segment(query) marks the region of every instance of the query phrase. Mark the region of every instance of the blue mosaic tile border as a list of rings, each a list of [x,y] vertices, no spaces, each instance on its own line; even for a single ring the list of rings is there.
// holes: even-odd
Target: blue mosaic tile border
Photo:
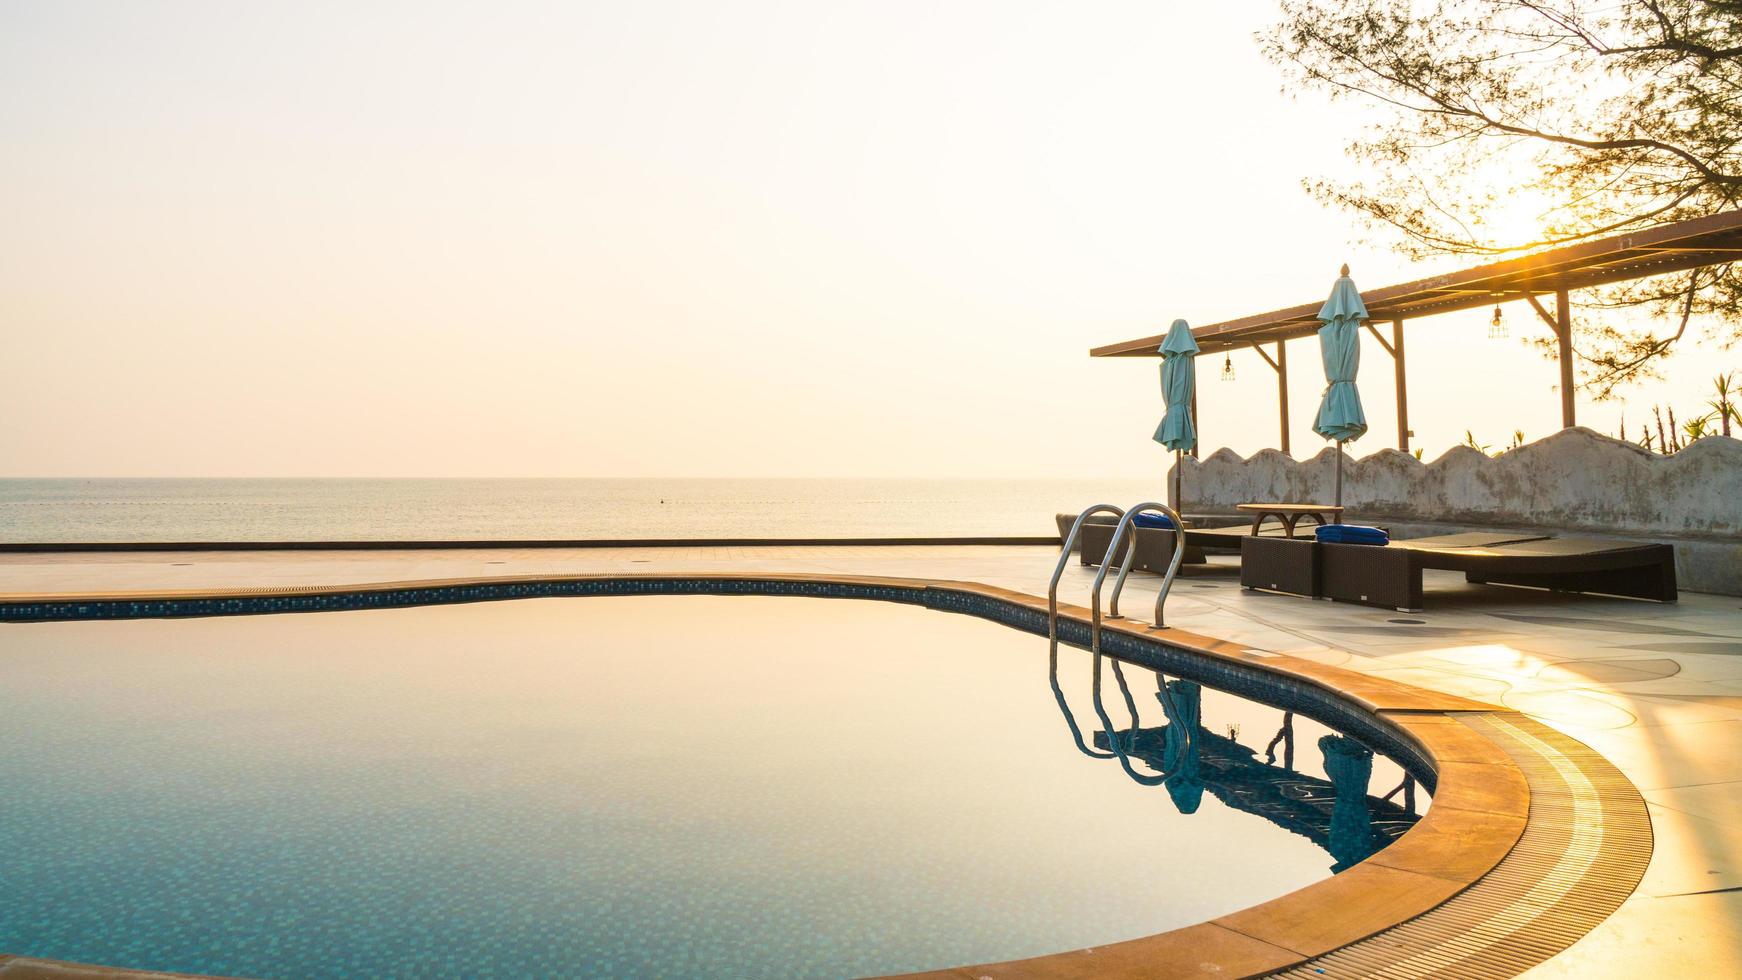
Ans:
[[[889,601],[976,616],[1040,636],[1047,635],[1047,615],[1026,605],[966,590],[924,585],[876,585],[841,582],[727,577],[624,577],[454,584],[305,594],[273,594],[130,600],[126,599],[0,603],[0,622],[44,622],[228,616],[368,610],[534,598],[648,595],[768,595]],[[1208,657],[1154,638],[1109,631],[1103,638],[1103,650],[1112,656],[1276,707],[1299,713],[1356,738],[1400,764],[1431,793],[1436,785],[1434,768],[1423,753],[1369,713],[1316,685],[1243,664]],[[1086,649],[1090,640],[1088,625],[1061,618],[1060,641]]]
[[[285,595],[281,594],[135,600],[115,599],[56,602],[0,602],[0,622],[31,622],[222,616],[367,610],[547,597],[616,596],[645,594],[776,595],[872,599],[921,604],[923,587],[892,587],[806,581],[761,580],[736,578],[624,578],[477,583]]]
[[[1254,701],[1304,715],[1356,739],[1398,763],[1431,794],[1437,785],[1436,769],[1422,751],[1371,714],[1319,686],[1267,670],[1212,657],[1167,643],[1164,639],[1107,631],[1102,638],[1102,650],[1109,655]],[[1046,614],[1016,603],[966,591],[935,587],[926,590],[927,607],[974,615],[1041,636],[1048,634]],[[1060,641],[1086,650],[1090,644],[1090,626],[1074,620],[1060,619]]]

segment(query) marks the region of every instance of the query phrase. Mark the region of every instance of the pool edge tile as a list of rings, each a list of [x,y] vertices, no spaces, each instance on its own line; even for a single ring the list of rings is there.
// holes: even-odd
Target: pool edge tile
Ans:
[[[1209,976],[1236,978],[1260,977],[1305,961],[1306,956],[1211,922],[1205,922],[1149,937],[1020,960],[991,963],[932,972],[902,975],[900,980],[938,980],[962,978],[973,980],[1087,980],[1111,977],[1142,977],[1148,980],[1170,980]]]
[[[1369,860],[1326,880],[1256,906],[1214,919],[1213,923],[1258,940],[1311,958],[1380,933],[1400,922],[1428,912],[1468,886],[1469,881],[1458,881],[1376,865]]]
[[[1488,873],[1502,861],[1521,837],[1527,823],[1526,816],[1503,813],[1489,813],[1436,804],[1431,806],[1419,822],[1400,838],[1366,860],[1372,864],[1468,884]]]

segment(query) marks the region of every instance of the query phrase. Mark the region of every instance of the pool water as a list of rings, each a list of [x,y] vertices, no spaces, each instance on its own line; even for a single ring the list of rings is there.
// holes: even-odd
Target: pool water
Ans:
[[[1104,703],[1122,734],[1109,743],[1089,698],[1090,655],[1061,649],[1057,679],[1085,743],[1076,746],[1049,683],[1046,641],[977,619],[888,604],[803,598],[652,596],[531,601],[388,611],[186,620],[0,626],[0,951],[132,967],[257,977],[813,977],[886,973],[1032,955],[1144,936],[1255,904],[1330,875],[1396,835],[1412,818],[1375,798],[1403,782],[1402,769],[1307,719],[1206,689],[1175,687],[1170,725],[1152,671],[1122,667],[1142,719],[1135,731],[1109,672]],[[1142,785],[1105,754],[1117,745],[1140,775],[1166,764],[1182,773],[1161,786]]]

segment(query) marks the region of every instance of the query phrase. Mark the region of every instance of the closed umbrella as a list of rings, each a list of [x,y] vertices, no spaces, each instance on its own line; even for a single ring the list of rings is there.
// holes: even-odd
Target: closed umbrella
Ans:
[[[1183,453],[1196,448],[1197,436],[1190,409],[1195,389],[1195,357],[1199,348],[1186,321],[1176,318],[1159,349],[1163,359],[1160,371],[1161,385],[1166,414],[1153,435],[1155,441],[1176,452],[1175,481],[1173,505],[1176,511],[1183,509],[1181,476]]]
[[[1355,440],[1368,430],[1355,381],[1359,362],[1359,325],[1370,317],[1345,265],[1328,299],[1317,315],[1325,323],[1318,332],[1327,384],[1313,427],[1320,436],[1337,441],[1335,481],[1335,506],[1342,505],[1342,460],[1344,443]]]

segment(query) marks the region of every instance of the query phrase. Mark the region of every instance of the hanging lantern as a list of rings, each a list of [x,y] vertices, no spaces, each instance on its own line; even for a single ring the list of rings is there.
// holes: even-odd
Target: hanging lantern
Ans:
[[[1225,354],[1224,364],[1220,376],[1220,380],[1225,381],[1233,381],[1235,378],[1235,372],[1231,362],[1231,355]]]
[[[1503,321],[1502,307],[1497,302],[1489,325],[1488,336],[1489,340],[1498,340],[1505,339],[1510,335]]]

